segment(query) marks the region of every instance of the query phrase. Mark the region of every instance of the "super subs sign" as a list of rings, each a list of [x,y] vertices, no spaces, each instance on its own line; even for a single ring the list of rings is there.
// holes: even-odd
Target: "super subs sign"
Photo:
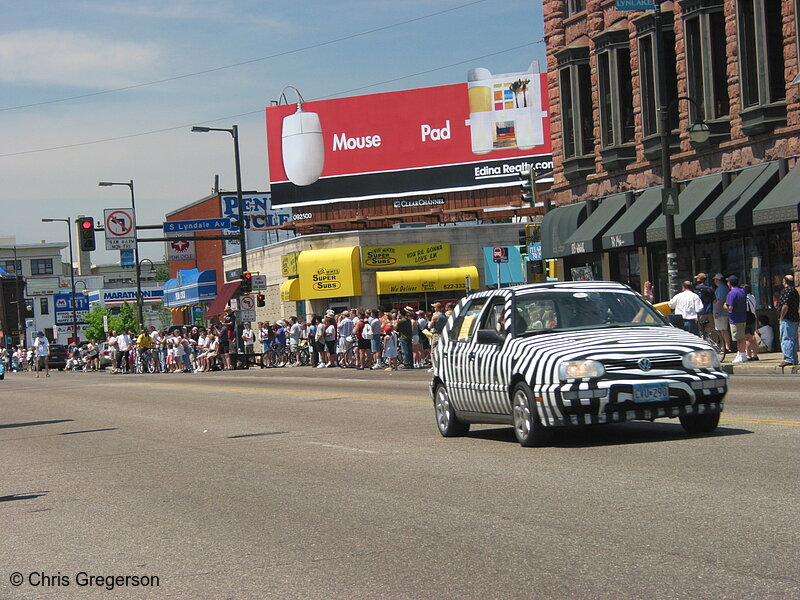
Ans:
[[[535,164],[551,166],[552,158],[548,112],[546,76],[534,62],[526,72],[493,74],[485,68],[470,69],[465,83],[305,103],[299,112],[295,104],[266,108],[268,154],[273,206],[332,202],[517,185],[521,184],[517,173]]]

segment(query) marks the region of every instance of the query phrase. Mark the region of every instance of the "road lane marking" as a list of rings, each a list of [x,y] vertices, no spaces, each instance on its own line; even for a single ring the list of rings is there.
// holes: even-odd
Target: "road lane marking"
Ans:
[[[722,417],[720,422],[736,422],[772,425],[794,427],[800,427],[800,421],[792,421],[776,419],[770,419],[748,418]]]
[[[355,452],[373,454],[377,454],[377,451],[363,449],[351,447],[343,446],[320,442],[306,442],[307,444],[320,446],[328,448],[335,449],[350,451]]]
[[[173,388],[210,390],[230,392],[238,392],[293,395],[311,397],[340,398],[344,397],[348,398],[357,398],[387,400],[395,400],[415,402],[426,402],[430,401],[430,397],[411,397],[383,396],[371,394],[360,394],[348,393],[344,396],[341,391],[336,393],[322,393],[315,391],[312,393],[307,390],[301,391],[293,389],[275,388],[252,388],[176,383],[125,383],[130,386],[163,387]]]

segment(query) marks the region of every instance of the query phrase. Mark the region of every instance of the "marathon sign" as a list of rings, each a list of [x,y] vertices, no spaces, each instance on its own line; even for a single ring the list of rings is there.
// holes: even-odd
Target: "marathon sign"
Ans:
[[[121,304],[125,302],[137,302],[137,292],[135,288],[122,288],[118,289],[108,289],[89,292],[88,303],[95,303],[100,302],[104,304]],[[163,288],[144,288],[142,291],[142,298],[144,302],[160,302],[163,298]]]

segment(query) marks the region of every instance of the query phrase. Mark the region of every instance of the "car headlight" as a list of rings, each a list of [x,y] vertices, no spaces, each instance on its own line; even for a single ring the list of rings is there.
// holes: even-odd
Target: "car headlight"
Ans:
[[[563,362],[559,366],[559,375],[561,380],[573,379],[596,378],[602,377],[606,372],[601,362],[593,360],[580,360]]]
[[[683,356],[682,361],[683,366],[688,369],[712,369],[721,367],[717,354],[711,350],[697,350],[686,354]]]

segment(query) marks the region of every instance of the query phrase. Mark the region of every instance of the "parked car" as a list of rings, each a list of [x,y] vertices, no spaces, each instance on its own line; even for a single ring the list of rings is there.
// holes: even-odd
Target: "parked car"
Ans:
[[[717,427],[727,388],[727,376],[721,369],[717,354],[703,339],[674,327],[633,289],[615,282],[560,282],[486,291],[470,295],[460,302],[442,334],[434,355],[434,372],[431,388],[438,430],[446,437],[466,434],[471,423],[506,423],[512,425],[518,442],[525,447],[547,442],[555,428],[663,418],[678,418],[685,431],[692,433],[710,432]]]
[[[56,369],[60,371],[63,371],[66,365],[67,355],[68,350],[66,345],[59,344],[50,344],[50,354],[48,358],[48,367],[51,369]]]
[[[110,352],[107,342],[98,342],[99,360],[99,365],[101,369],[112,365],[112,361],[110,356]]]

